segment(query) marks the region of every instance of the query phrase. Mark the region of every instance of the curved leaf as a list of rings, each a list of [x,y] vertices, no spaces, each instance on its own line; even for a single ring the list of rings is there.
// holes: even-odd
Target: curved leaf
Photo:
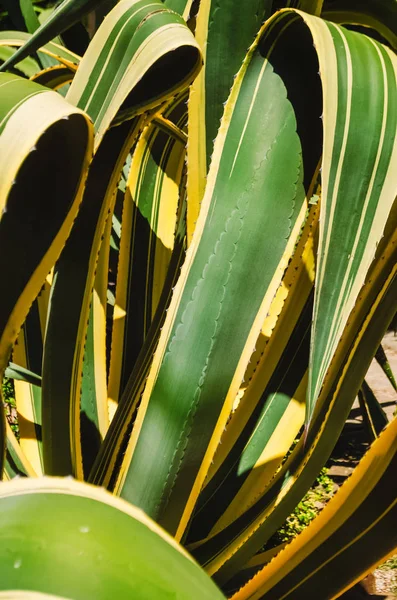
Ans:
[[[76,71],[81,58],[77,55],[66,48],[52,41],[38,47],[38,57],[44,60],[46,56],[54,59],[74,71]],[[19,31],[0,31],[0,45],[20,48],[30,41],[32,36],[30,34]],[[17,60],[19,61],[15,63],[16,68],[19,68],[19,63],[20,59]],[[26,58],[22,60],[23,64],[30,59]],[[13,54],[14,57],[15,52]]]
[[[311,356],[307,420],[316,406],[312,423],[289,459],[274,479],[245,513],[223,531],[203,543],[196,554],[212,573],[220,572],[220,579],[227,578],[260,548],[282,523],[310,486],[332,450],[354,398],[354,387],[344,401],[332,396],[330,390],[336,385],[348,352],[348,343],[352,344],[361,325],[356,319],[359,311],[369,311],[381,279],[389,275],[393,249],[392,235],[395,224],[395,209],[392,210],[396,186],[394,164],[396,153],[396,114],[383,108],[396,102],[395,57],[390,52],[366,37],[356,33],[334,31],[337,27],[303,13],[284,11],[275,16],[267,25],[267,37],[284,28],[285,36],[280,39],[280,61],[289,59],[284,71],[287,79],[294,60],[296,65],[308,64],[308,53],[313,52],[313,40],[318,57],[324,92],[324,141],[319,251]],[[350,105],[353,98],[364,111],[369,129],[364,128]],[[380,78],[377,96],[367,84],[369,68]],[[354,168],[360,173],[364,163],[369,175],[352,188]],[[308,79],[304,85],[306,99],[308,86],[316,83],[317,70],[307,73]],[[371,275],[377,260],[385,261],[382,269],[376,277]],[[378,338],[366,352],[373,356],[380,340]],[[362,52],[367,60],[364,64],[360,56]],[[360,165],[354,166],[361,153]],[[311,29],[309,36],[305,23]],[[277,48],[273,60],[277,61]],[[366,137],[370,131],[370,142]]]
[[[141,506],[178,537],[184,532],[229,413],[257,337],[295,245],[306,211],[306,195],[301,174],[301,146],[296,130],[296,120],[284,86],[268,60],[272,46],[259,53],[254,45],[237,79],[225,112],[196,231],[173,296],[131,437],[116,486],[117,493]],[[136,399],[131,396],[128,400],[133,405]],[[271,214],[271,219],[259,218]]]
[[[79,478],[83,478],[80,431],[80,395],[85,341],[98,254],[107,219],[113,210],[117,185],[127,156],[137,140],[150,114],[141,114],[187,86],[201,65],[200,53],[192,35],[179,16],[167,10],[161,2],[123,0],[114,8],[102,24],[83,59],[66,99],[76,103],[92,117],[96,128],[95,155],[90,168],[82,206],[70,239],[58,263],[54,279],[44,356],[43,377],[43,437],[46,472],[50,474],[74,474]],[[167,65],[174,68],[173,78],[168,79],[159,76],[159,71]],[[118,127],[107,128],[118,122]]]
[[[0,536],[4,542],[0,549],[0,590],[34,591],[43,594],[50,594],[76,600],[91,598],[102,600],[114,597],[124,600],[135,599],[188,597],[195,600],[220,600],[224,597],[215,585],[181,547],[142,512],[102,490],[69,480],[41,478],[36,480],[23,480],[2,484],[0,492],[0,510],[3,517],[0,524]]]
[[[333,0],[331,1],[325,0],[322,12],[322,17],[330,21],[344,25],[355,25],[367,27],[373,29],[381,35],[391,46],[395,51],[397,48],[397,3],[393,0]]]
[[[83,173],[91,153],[92,129],[90,121],[82,112],[66,103],[59,95],[43,87],[13,75],[3,74],[0,78],[0,86],[8,91],[0,105],[0,205],[1,209],[0,236],[1,269],[7,281],[7,294],[2,294],[0,302],[0,374],[7,367],[12,347],[33,301],[38,294],[48,272],[59,255],[68,236],[79,206],[85,177]],[[66,175],[61,169],[66,160],[70,165]],[[9,256],[19,265],[18,269],[14,268]],[[31,119],[32,112],[37,115],[35,119]],[[18,229],[18,238],[14,233]]]

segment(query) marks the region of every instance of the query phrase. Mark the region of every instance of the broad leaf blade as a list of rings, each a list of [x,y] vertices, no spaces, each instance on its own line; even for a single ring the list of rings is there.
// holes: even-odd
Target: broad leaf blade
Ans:
[[[233,80],[240,68],[247,51],[254,39],[262,23],[271,13],[271,0],[249,0],[244,3],[244,18],[241,18],[241,3],[235,0],[228,0],[221,3],[215,0],[202,0],[196,20],[195,36],[203,52],[204,67],[190,90],[188,106],[189,115],[188,178],[187,185],[188,201],[187,228],[188,244],[190,244],[199,214],[200,205],[204,195],[207,175],[225,103],[229,95]]]
[[[170,306],[144,394],[116,488],[123,496],[140,505],[172,532],[180,536],[186,526],[228,415],[265,316],[291,254],[305,214],[305,191],[300,174],[301,164],[301,147],[296,131],[296,121],[284,87],[267,60],[268,48],[259,53],[254,46],[236,82],[227,106],[211,169],[198,225]],[[273,218],[258,219],[267,214]]]
[[[379,331],[371,334],[368,348],[360,347],[361,357],[356,358],[361,370],[345,375],[355,380],[354,386],[341,395],[333,395],[340,379],[350,352],[356,352],[360,328],[369,326],[366,320],[368,314],[377,307],[379,288],[388,277],[394,266],[394,231],[396,220],[396,210],[389,205],[395,194],[395,187],[393,165],[397,148],[395,123],[391,122],[384,148],[387,155],[386,168],[386,182],[383,191],[378,187],[377,191],[386,195],[378,201],[382,207],[383,223],[378,221],[380,241],[376,249],[376,238],[362,236],[362,241],[367,240],[368,263],[353,283],[360,288],[353,307],[349,306],[352,299],[348,297],[349,325],[344,330],[325,377],[313,419],[313,426],[302,439],[286,463],[268,487],[246,512],[223,531],[203,543],[197,552],[200,562],[206,563],[211,574],[219,573],[220,580],[224,581],[264,544],[285,519],[309,488],[332,450],[363,378],[360,359],[365,367],[376,350],[389,318],[388,314],[378,316],[382,324]],[[329,104],[333,97],[327,88],[336,92],[335,81],[338,71],[328,66],[332,56],[339,52],[341,61],[344,55],[344,46],[335,45],[327,24],[316,18],[300,13],[300,17],[312,29],[319,58],[325,92],[324,96]],[[292,12],[284,11],[268,23],[269,35],[274,35],[278,21],[280,29],[290,21],[290,28],[280,41],[280,53],[286,61],[284,43],[290,50],[285,72],[287,78],[293,59],[299,64],[307,64],[307,53],[314,44]],[[331,165],[333,141],[330,131],[334,132],[337,115],[345,124],[345,117],[342,108],[337,112],[329,107],[329,111],[324,113],[324,128],[332,128],[325,137],[325,147],[323,157],[323,184],[328,176],[324,171],[327,161]],[[379,47],[379,53],[385,53],[389,76],[387,90],[392,104],[396,101],[396,86],[394,67],[395,59],[391,53]],[[361,39],[359,44],[368,44],[373,62],[372,68],[377,69],[379,54],[371,54],[378,46],[366,37],[351,33]],[[306,72],[305,98],[317,76],[318,66],[312,74]],[[362,76],[364,90],[367,79],[368,65],[364,73],[359,62],[358,77]],[[351,218],[345,215],[345,220],[338,223],[341,230]],[[321,207],[328,192],[323,185]],[[331,276],[326,284],[334,290],[334,280]],[[365,92],[367,100],[372,97],[372,88]],[[294,42],[294,35],[303,36],[299,43]],[[330,296],[329,303],[335,301],[335,296]],[[322,284],[321,280],[316,282],[319,290]],[[362,130],[358,126],[355,133],[360,134]],[[318,361],[328,357],[318,355]],[[373,164],[369,163],[371,177]],[[341,252],[342,244],[334,256]]]
[[[11,350],[32,303],[39,292],[47,274],[60,254],[78,210],[84,181],[81,167],[91,154],[92,131],[90,122],[83,113],[67,104],[59,95],[36,84],[13,75],[1,74],[0,84],[7,87],[7,94],[0,105],[1,124],[0,151],[0,201],[1,209],[0,234],[1,269],[7,281],[7,294],[2,294],[0,302],[0,373],[4,372],[10,358]],[[16,270],[6,257],[11,255],[20,266]],[[65,175],[61,167],[67,160],[70,170]],[[37,117],[32,121],[31,112],[37,113]],[[44,154],[48,158],[45,164],[41,158]],[[20,236],[14,236],[17,229]]]
[[[219,531],[247,509],[266,487],[280,466],[287,452],[299,433],[304,421],[311,315],[312,317],[314,272],[318,223],[318,208],[314,207],[310,212],[299,242],[264,323],[238,394],[238,405],[231,416],[198,500],[193,521],[189,529],[188,543]]]
[[[396,286],[396,245],[397,233],[384,246],[378,257],[379,262],[370,275],[372,285],[364,287],[365,292],[361,297],[343,344],[340,348],[334,366],[335,370],[324,389],[320,401],[321,409],[318,408],[306,440],[301,439],[282,468],[265,491],[246,512],[223,531],[206,541],[192,552],[198,560],[218,582],[227,582],[271,536],[283,523],[310,487],[333,449],[348,416],[352,404],[378,345],[394,314]],[[396,220],[391,228],[394,232]]]
[[[190,557],[184,549],[139,510],[94,487],[68,480],[42,478],[35,480],[23,480],[5,483],[1,486],[0,499],[1,520],[0,535],[8,544],[2,544],[0,551],[0,591],[18,590],[23,591],[35,590],[43,594],[51,594],[67,598],[93,598],[104,600],[113,597],[123,600],[153,598],[190,598],[194,600],[223,600],[224,596],[210,579]]]
[[[397,94],[394,56],[383,47],[369,39],[331,24],[325,25],[336,51],[333,66],[323,64],[320,54],[320,71],[324,81],[324,145],[322,215],[320,230],[318,272],[316,278],[316,286],[306,423],[310,421],[325,375],[375,253],[395,197],[397,174],[392,166],[393,157],[397,157],[397,114],[387,109],[396,101]],[[378,93],[368,92],[363,95],[362,88],[370,79]],[[360,167],[366,164],[366,178],[361,177]],[[362,128],[363,118],[368,127]]]
[[[160,0],[122,0],[109,14],[97,32],[86,53],[67,96],[68,101],[87,112],[93,120],[96,130],[96,147],[110,125],[121,122],[160,104],[165,100],[188,87],[200,70],[202,62],[201,54],[197,43],[182,18],[168,10]]]

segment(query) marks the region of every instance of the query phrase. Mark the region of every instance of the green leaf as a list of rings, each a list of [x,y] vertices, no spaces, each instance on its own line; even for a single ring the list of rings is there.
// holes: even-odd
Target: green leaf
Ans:
[[[174,11],[181,15],[186,20],[188,19],[193,2],[193,0],[164,0],[164,3],[169,9]]]
[[[377,438],[381,432],[388,424],[388,419],[381,405],[374,394],[372,390],[365,380],[364,380],[360,390],[359,389],[358,397],[364,424],[368,432],[371,441]]]
[[[324,91],[324,141],[319,256],[316,284],[318,308],[314,316],[311,359],[312,383],[317,380],[316,407],[311,425],[281,470],[242,515],[222,531],[202,543],[195,553],[212,574],[219,572],[219,581],[224,581],[267,541],[307,491],[332,450],[365,373],[360,370],[353,376],[359,378],[342,399],[334,394],[349,354],[367,314],[376,306],[377,288],[389,275],[392,268],[395,219],[395,210],[391,209],[395,194],[395,183],[390,181],[397,147],[395,115],[380,111],[383,121],[379,121],[379,110],[375,111],[373,124],[378,133],[372,141],[376,148],[367,145],[360,150],[371,154],[366,164],[369,169],[369,183],[380,179],[377,187],[356,185],[349,193],[349,203],[342,199],[354,177],[351,170],[344,172],[345,167],[336,151],[341,138],[334,138],[335,131],[343,125],[347,141],[352,145],[351,166],[359,153],[353,140],[367,134],[350,111],[352,130],[346,131],[345,105],[332,104],[332,98],[337,99],[337,90],[348,95],[349,85],[337,87],[334,80],[338,73],[329,63],[332,52],[340,54],[333,66],[340,65],[340,77],[352,71],[341,66],[346,58],[345,44],[336,43],[330,32],[335,27],[313,17],[286,11],[276,16],[267,24],[269,40],[274,39],[281,28],[286,27],[272,61],[289,81],[289,72],[301,72],[302,64],[307,66],[306,79],[300,80],[303,89],[293,99],[315,98],[314,91],[307,95],[307,89],[316,91],[318,66],[310,55],[313,50],[313,38],[305,36],[300,18],[310,25],[318,54]],[[380,100],[369,85],[364,93],[370,62],[364,68],[355,52],[367,44],[373,63],[371,67],[384,77],[385,96],[380,86],[380,97],[383,101],[388,95],[392,104],[396,99],[395,57],[371,40],[350,32],[346,37],[352,45],[351,56],[356,56],[359,67],[354,71],[355,83],[362,82],[354,91],[361,90],[360,107],[372,100],[374,108]],[[329,173],[335,172],[335,159],[346,179],[345,187],[334,188],[336,199],[340,193],[341,218],[329,217]],[[353,273],[343,245],[356,244],[358,227],[367,223],[372,234],[360,236],[361,249],[353,256],[362,262]],[[375,353],[382,334],[388,323],[386,314],[382,326],[366,351],[360,346],[361,360],[368,361]],[[334,236],[332,255],[322,249],[332,224]],[[340,270],[321,277],[324,258]],[[352,201],[362,203],[361,213],[348,214]],[[323,310],[329,312],[329,324],[324,318],[322,330],[316,323]],[[350,240],[345,223],[354,222],[356,217],[358,222]],[[313,116],[312,123],[316,124],[317,103],[304,113]],[[367,211],[373,197],[375,219]],[[336,318],[340,309],[338,331],[332,324],[332,318]],[[324,372],[316,372],[318,363],[323,363]],[[384,70],[378,70],[380,58],[384,59]],[[319,352],[319,340],[328,347]],[[309,415],[313,395],[309,388]],[[338,295],[344,291],[349,292],[338,302]],[[342,277],[342,285],[336,281],[336,274]],[[317,95],[315,102],[321,102],[321,95]],[[384,133],[390,125],[389,135]]]
[[[223,583],[230,579],[271,536],[282,524],[308,490],[333,449],[349,413],[352,404],[371,361],[375,350],[395,313],[396,275],[396,245],[397,235],[395,231],[395,218],[388,232],[389,240],[377,256],[377,264],[370,276],[377,276],[371,287],[365,286],[363,296],[356,308],[349,331],[339,349],[335,374],[327,383],[322,393],[321,404],[306,438],[302,437],[281,469],[264,492],[241,517],[218,534],[205,541],[192,553],[217,581]]]
[[[238,405],[231,416],[199,497],[189,531],[188,544],[220,530],[243,513],[265,488],[277,471],[290,447],[298,435],[304,422],[305,403],[307,388],[307,373],[313,300],[314,263],[316,254],[315,241],[318,231],[318,208],[310,211],[295,252],[263,325],[244,377],[237,399]]]
[[[12,347],[33,301],[38,294],[48,272],[59,255],[69,233],[79,206],[84,180],[81,173],[81,166],[91,153],[91,124],[85,115],[69,105],[57,94],[37,84],[9,74],[1,74],[0,85],[7,85],[7,92],[0,104],[0,182],[0,206],[1,210],[0,231],[0,265],[7,282],[7,294],[2,295],[0,301],[0,375],[4,372],[9,360]],[[61,175],[61,167],[66,161],[69,165],[69,172]],[[38,110],[38,114],[33,121],[30,115]],[[15,270],[13,260],[20,267]],[[12,262],[5,256],[13,256]],[[57,199],[54,203],[54,193]]]
[[[6,427],[6,452],[4,468],[4,474],[7,479],[11,479],[18,476],[31,477],[36,477],[36,472],[22,450],[10,425],[7,422]]]
[[[37,29],[29,40],[7,61],[0,68],[0,72],[9,69],[22,59],[34,53],[70,26],[79,21],[82,17],[93,9],[99,6],[105,0],[64,0],[43,24]],[[31,0],[24,0],[27,2]]]
[[[316,285],[306,422],[309,423],[327,370],[371,263],[395,197],[395,185],[391,183],[393,158],[396,154],[397,116],[386,108],[395,101],[397,94],[394,55],[372,40],[330,24],[323,26],[329,29],[327,35],[335,49],[334,66],[337,70],[329,81],[324,77],[326,67],[331,74],[332,66],[324,67],[320,56],[320,72],[324,79],[324,155],[331,160],[323,163],[323,193],[322,197],[318,269],[316,277]],[[364,178],[359,174],[362,164],[366,164],[366,174]],[[361,127],[364,117],[367,124],[366,128]],[[374,86],[367,87],[370,79]],[[367,93],[361,92],[365,86]]]
[[[266,59],[266,48],[258,52],[254,46],[240,73],[227,106],[210,173],[197,227],[174,293],[138,413],[136,424],[124,458],[116,487],[116,492],[140,506],[179,538],[186,526],[227,417],[265,316],[292,252],[306,211],[305,192],[301,175],[301,144],[296,132],[296,120],[285,87]],[[127,401],[134,407],[136,399],[130,396]],[[162,418],[166,405],[168,418]],[[265,214],[273,217],[261,219]]]
[[[160,129],[156,120],[145,129],[140,138],[133,155],[123,205],[123,214],[121,226],[122,236],[118,267],[109,376],[109,396],[116,404],[123,393],[159,304],[172,255],[178,214],[179,190],[184,172],[185,154],[185,142]],[[186,96],[182,95],[163,112],[166,122],[176,123],[176,129],[184,129],[187,119]]]
[[[50,474],[74,474],[79,478],[83,477],[80,431],[80,395],[84,345],[81,341],[86,335],[97,260],[107,219],[113,211],[117,186],[128,154],[134,146],[149,115],[143,113],[187,86],[201,66],[201,56],[194,38],[180,17],[167,10],[161,2],[154,2],[126,0],[116,6],[98,30],[94,41],[82,60],[66,99],[76,104],[93,118],[96,129],[95,155],[89,170],[82,206],[69,241],[56,267],[44,354],[43,377],[43,435],[46,472]],[[158,72],[166,64],[176,69],[172,79],[160,78]],[[108,128],[113,123],[118,123],[118,127]]]
[[[397,48],[397,3],[393,0],[325,0],[322,12],[322,17],[330,21],[344,25],[361,26],[368,30],[368,34],[371,35],[371,30],[373,30],[381,35],[391,46],[395,51]]]
[[[0,537],[8,541],[0,546],[0,591],[19,590],[23,592],[33,590],[66,598],[93,598],[104,600],[112,596],[121,600],[156,598],[189,598],[193,600],[220,600],[224,597],[215,585],[183,549],[141,511],[101,490],[69,480],[42,478],[3,483],[0,494],[0,510],[3,517],[0,526]]]
[[[18,0],[20,5],[21,10],[28,32],[32,34],[40,27],[40,22],[33,7],[32,0]]]
[[[12,362],[11,361],[5,371],[5,377],[11,378],[26,382],[40,387],[41,385],[41,377],[35,373],[23,367]]]
[[[51,61],[51,65],[59,64],[58,62],[75,71],[81,59],[76,54],[54,42],[49,42],[41,47],[37,53],[42,63],[47,56],[54,60]],[[31,39],[31,34],[18,31],[0,31],[0,45],[2,46],[21,47]],[[27,58],[22,60],[22,64],[29,64],[34,60]],[[19,68],[17,63],[15,68]],[[35,73],[39,70],[37,67]]]
[[[180,16],[166,9],[160,0],[152,2],[145,0],[126,0],[116,5],[98,30],[83,59],[66,99],[88,113],[93,120],[96,130],[96,147],[111,123],[117,124],[149,109],[158,106],[165,100],[188,87],[200,70],[202,63],[201,53],[198,44]]]
[[[33,58],[28,57],[17,64],[15,68],[25,75],[29,78],[37,73],[40,68],[37,63]],[[12,48],[5,46],[0,46],[0,60],[5,61],[9,58],[14,54],[16,50]]]
[[[187,182],[188,204],[187,222],[188,244],[190,244],[198,216],[201,202],[204,195],[207,174],[225,103],[228,97],[235,77],[263,21],[270,16],[272,2],[268,0],[249,0],[244,3],[244,18],[241,18],[241,3],[231,0],[226,0],[221,3],[216,0],[203,0],[200,5],[196,21],[195,37],[203,50],[204,68],[194,83],[190,92],[188,105],[189,115],[188,178]]]

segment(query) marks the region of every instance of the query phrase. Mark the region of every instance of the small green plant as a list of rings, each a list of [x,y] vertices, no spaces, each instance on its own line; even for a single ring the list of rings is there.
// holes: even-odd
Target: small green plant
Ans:
[[[378,567],[379,570],[388,572],[392,571],[390,582],[390,587],[389,591],[393,594],[397,594],[397,553],[391,557]]]
[[[379,567],[380,569],[385,570],[396,570],[396,576],[397,574],[397,554],[391,557],[381,565]]]
[[[289,542],[306,528],[310,523],[321,511],[333,495],[335,488],[335,484],[328,474],[328,470],[325,466],[321,471],[314,484],[292,513],[287,519],[283,526],[277,531],[267,546],[267,548],[274,547],[285,542]]]

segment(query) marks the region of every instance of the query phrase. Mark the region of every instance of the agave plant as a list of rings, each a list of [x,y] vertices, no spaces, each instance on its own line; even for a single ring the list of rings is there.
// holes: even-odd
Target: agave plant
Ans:
[[[333,449],[371,361],[396,310],[397,170],[397,5],[394,0],[332,1],[226,0],[123,0],[107,3],[108,13],[81,58],[57,37],[103,3],[92,0],[64,0],[41,25],[34,20],[30,0],[13,7],[29,30],[0,33],[0,118],[0,257],[5,287],[0,300],[0,371],[14,377],[19,426],[19,441],[2,415],[0,471],[9,482],[0,485],[0,597],[127,598],[189,598],[280,599],[336,598],[396,550],[397,420],[375,427],[372,446],[354,472],[311,525],[286,547],[269,548],[268,542],[309,489]],[[368,408],[372,398],[364,384],[360,401]]]

